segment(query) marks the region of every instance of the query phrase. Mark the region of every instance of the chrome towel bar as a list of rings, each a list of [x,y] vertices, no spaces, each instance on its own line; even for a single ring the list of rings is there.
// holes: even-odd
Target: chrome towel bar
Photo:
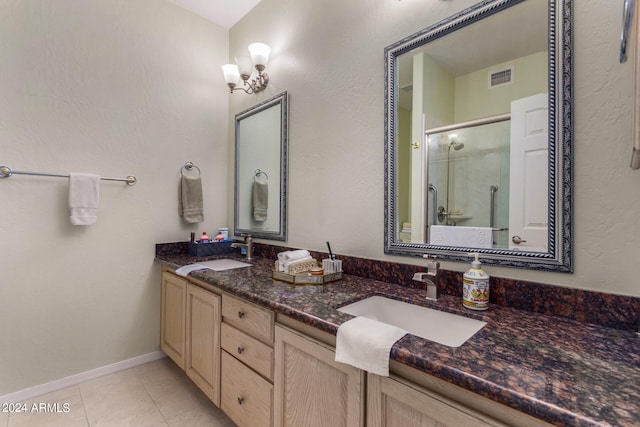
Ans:
[[[628,46],[632,31],[634,15],[635,11],[635,0],[625,0],[623,8],[623,15],[622,28],[620,40],[620,49],[619,62],[622,63],[626,62],[628,54]]]
[[[18,175],[30,175],[37,176],[56,177],[69,178],[69,175],[35,172],[21,171],[17,171],[13,170],[7,166],[0,166],[0,178],[7,178],[15,174]],[[116,178],[100,177],[101,180],[114,181],[121,181],[125,182],[130,186],[137,184],[137,178],[134,176],[128,176],[125,178]]]

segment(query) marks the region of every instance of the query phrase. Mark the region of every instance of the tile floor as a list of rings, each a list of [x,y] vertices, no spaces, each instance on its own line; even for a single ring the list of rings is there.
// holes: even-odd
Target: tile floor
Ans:
[[[29,410],[25,413],[0,413],[0,427],[37,426],[53,427],[98,426],[136,427],[153,426],[197,426],[232,427],[236,425],[210,401],[169,358],[164,358],[159,360],[95,379],[35,398],[26,403]],[[30,410],[34,404],[49,404],[48,411],[39,412]]]

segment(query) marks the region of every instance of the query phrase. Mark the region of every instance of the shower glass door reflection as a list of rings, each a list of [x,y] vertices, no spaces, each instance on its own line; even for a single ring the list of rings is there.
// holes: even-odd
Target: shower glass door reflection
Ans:
[[[426,156],[429,188],[427,198],[427,220],[429,231],[433,225],[445,226],[488,227],[492,228],[492,247],[508,248],[510,152],[510,120],[506,118],[492,123],[458,128],[427,134],[428,152]]]

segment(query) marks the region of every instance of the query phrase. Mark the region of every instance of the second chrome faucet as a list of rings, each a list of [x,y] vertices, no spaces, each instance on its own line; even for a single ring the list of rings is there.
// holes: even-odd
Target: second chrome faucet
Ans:
[[[243,234],[240,236],[244,237],[244,243],[241,243],[235,242],[231,244],[231,247],[244,249],[244,250],[246,254],[246,258],[247,260],[251,260],[253,255],[253,239],[251,235],[249,234]]]
[[[422,256],[429,260],[427,264],[427,272],[418,272],[413,275],[413,280],[425,283],[427,284],[427,294],[426,299],[434,301],[438,301],[440,294],[440,266],[436,256],[426,254]]]

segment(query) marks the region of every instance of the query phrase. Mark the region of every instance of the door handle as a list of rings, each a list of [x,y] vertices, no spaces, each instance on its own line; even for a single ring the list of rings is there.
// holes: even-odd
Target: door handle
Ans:
[[[514,235],[511,240],[514,244],[518,244],[528,242],[520,237],[521,236]]]

